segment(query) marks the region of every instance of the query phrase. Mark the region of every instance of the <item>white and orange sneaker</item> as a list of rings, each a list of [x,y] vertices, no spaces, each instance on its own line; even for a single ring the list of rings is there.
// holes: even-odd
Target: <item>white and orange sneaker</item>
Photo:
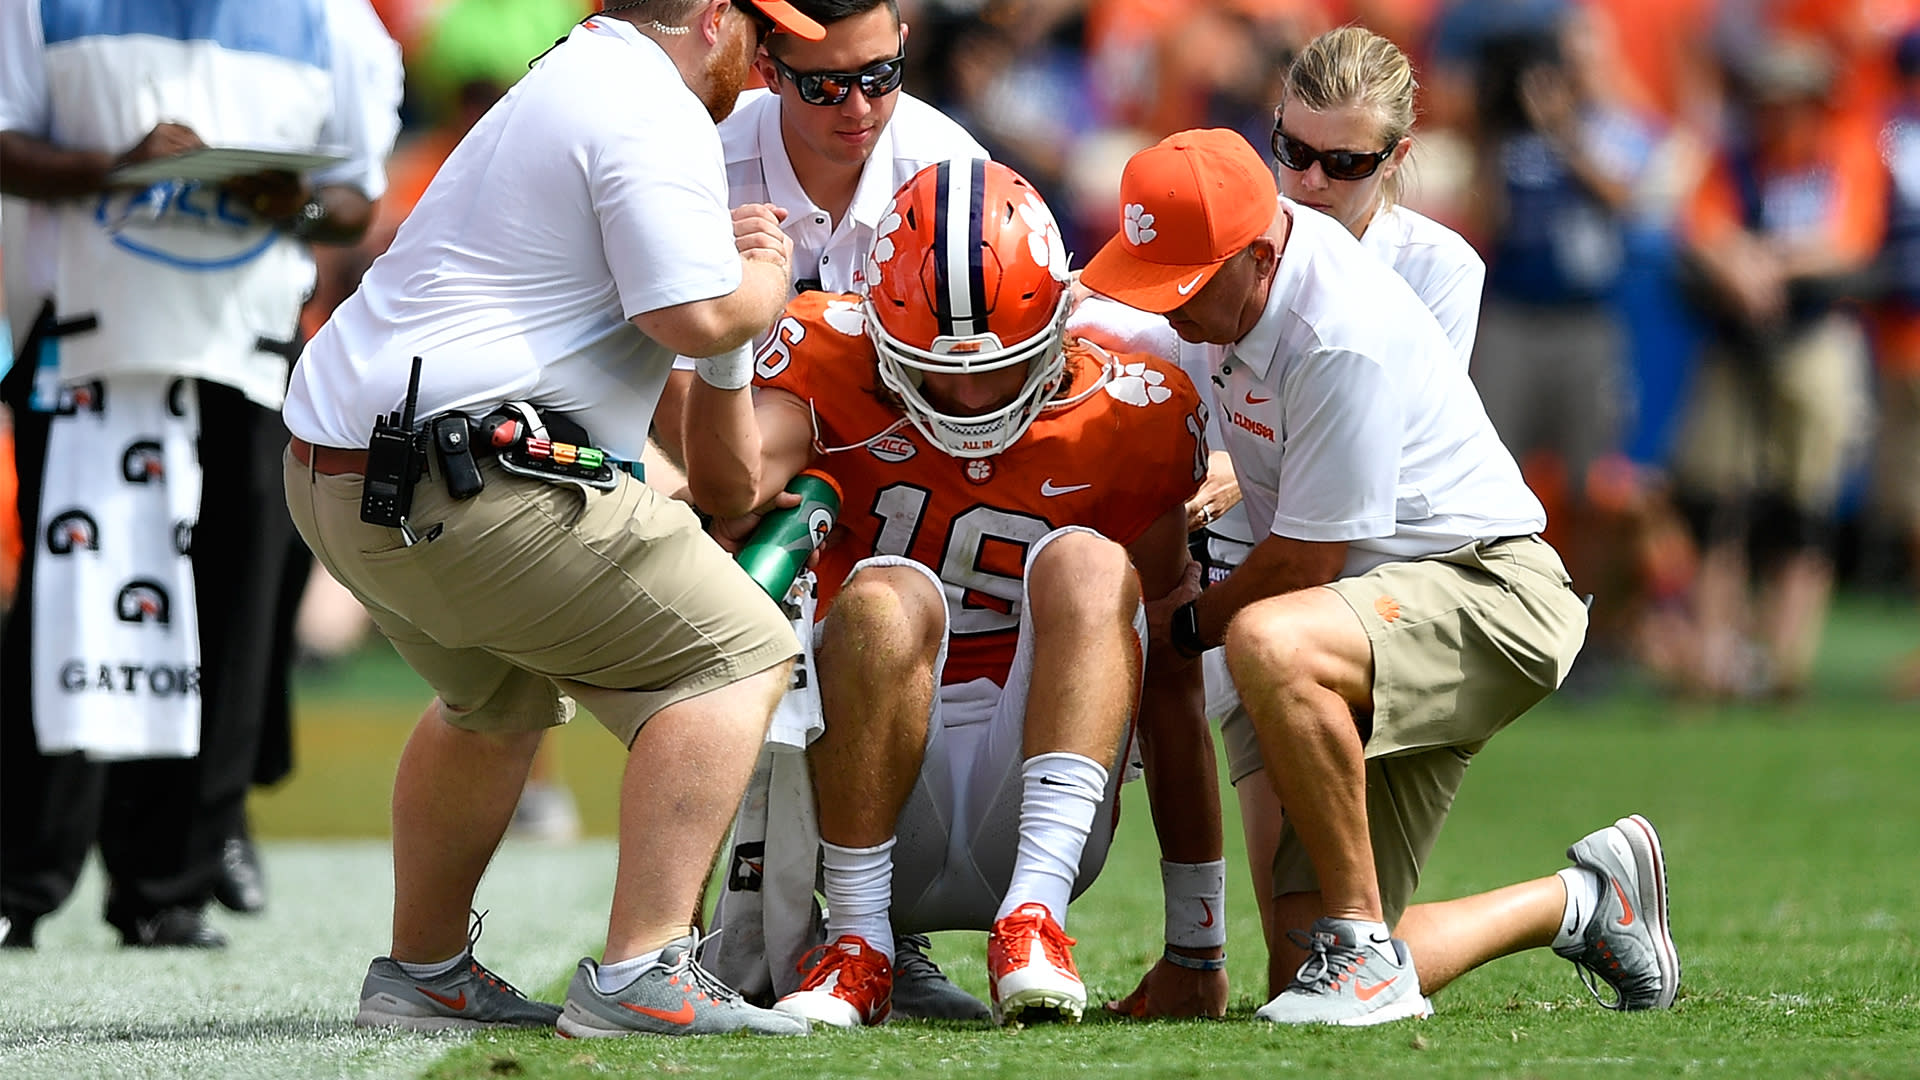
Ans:
[[[886,956],[858,935],[845,935],[809,951],[800,963],[804,975],[800,987],[773,1004],[774,1010],[843,1029],[883,1023],[891,1011],[893,973]]]
[[[1069,949],[1076,942],[1067,936],[1043,904],[1027,903],[995,922],[988,940],[988,963],[992,1009],[995,1021],[1001,1025],[1051,1020],[1072,1023],[1080,1020],[1085,1007],[1086,993]]]

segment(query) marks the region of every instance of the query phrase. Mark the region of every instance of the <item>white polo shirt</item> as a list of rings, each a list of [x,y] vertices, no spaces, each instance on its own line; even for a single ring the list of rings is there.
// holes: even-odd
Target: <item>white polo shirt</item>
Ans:
[[[1486,268],[1480,256],[1461,235],[1434,220],[1397,204],[1376,212],[1359,244],[1401,275],[1440,324],[1464,370],[1469,363],[1476,334]]]
[[[1383,563],[1443,553],[1474,540],[1538,532],[1545,527],[1545,513],[1488,420],[1477,394],[1434,317],[1400,275],[1363,249],[1338,221],[1281,198],[1292,222],[1264,313],[1251,331],[1232,346],[1208,346],[1225,440],[1252,524],[1296,540],[1350,543],[1342,577],[1357,575]]]
[[[873,151],[865,162],[850,206],[838,224],[807,195],[793,169],[781,132],[782,97],[765,88],[743,92],[734,111],[719,127],[725,155],[730,207],[769,202],[789,212],[781,227],[793,244],[791,266],[796,282],[809,279],[828,292],[857,293],[864,291],[863,266],[877,227],[897,189],[925,166],[953,158],[986,158],[990,156],[965,129],[930,105],[901,91],[893,115],[876,139]],[[677,357],[675,368],[693,371],[692,358]]]
[[[574,415],[599,445],[618,455],[638,458],[674,355],[626,321],[639,313],[729,294],[740,285],[720,141],[708,113],[659,46],[619,19],[593,19],[575,29],[498,103],[460,143],[361,285],[313,339],[294,372],[284,415],[291,432],[316,445],[364,447],[375,416],[401,407],[413,355],[425,357],[417,416],[452,410],[482,413],[505,400],[521,400]]]
[[[864,283],[860,270],[873,239],[874,231],[895,191],[924,166],[953,158],[984,158],[990,155],[964,128],[928,104],[900,90],[893,115],[877,137],[846,214],[838,224],[804,192],[789,160],[781,129],[783,98],[769,90],[759,88],[742,94],[733,114],[720,125],[731,207],[766,201],[789,211],[782,227],[794,244],[792,266],[796,279],[815,279],[829,292],[860,292]]]

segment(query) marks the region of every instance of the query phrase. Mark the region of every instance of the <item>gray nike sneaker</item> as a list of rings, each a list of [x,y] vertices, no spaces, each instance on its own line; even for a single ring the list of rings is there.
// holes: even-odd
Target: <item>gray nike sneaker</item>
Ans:
[[[573,1038],[626,1036],[635,1034],[692,1035],[744,1032],[767,1035],[805,1035],[810,1028],[805,1018],[756,1007],[696,962],[697,938],[691,934],[667,945],[656,962],[645,967],[630,985],[610,994],[599,991],[595,977],[598,966],[592,959],[583,959],[571,983],[557,1027],[560,1035]]]
[[[1368,1026],[1408,1018],[1422,1018],[1432,1014],[1432,1007],[1420,990],[1418,977],[1405,942],[1389,937],[1363,937],[1358,922],[1324,917],[1317,919],[1307,934],[1291,929],[1288,937],[1310,953],[1288,988],[1255,1013],[1256,1019],[1285,1024],[1328,1024],[1346,1026]]]
[[[421,1031],[491,1027],[553,1028],[560,1014],[559,1006],[527,999],[523,993],[479,963],[469,950],[462,963],[443,975],[419,981],[411,977],[389,956],[373,960],[362,987],[359,1009],[354,1022],[356,1026],[398,1028]]]
[[[1670,935],[1664,855],[1655,829],[1637,813],[1590,834],[1569,847],[1568,856],[1576,865],[1598,875],[1601,899],[1582,930],[1579,944],[1555,951],[1576,964],[1579,974],[1596,1000],[1605,1007],[1623,1010],[1671,1008],[1680,983],[1680,966],[1674,941]],[[1616,995],[1609,1003],[1597,988],[1597,981],[1605,981]]]
[[[971,1021],[991,1021],[991,1011],[987,1005],[953,983],[926,954],[931,942],[927,936],[915,934],[897,937],[893,971],[892,1014],[895,1018]]]

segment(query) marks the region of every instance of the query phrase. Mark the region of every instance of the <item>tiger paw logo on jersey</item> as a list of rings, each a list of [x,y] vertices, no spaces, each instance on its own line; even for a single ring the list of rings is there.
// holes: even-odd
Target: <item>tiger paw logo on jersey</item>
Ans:
[[[1156,219],[1154,214],[1145,212],[1144,204],[1130,203],[1125,206],[1123,225],[1125,234],[1129,243],[1135,246],[1140,246],[1151,242],[1159,235],[1152,227]]]
[[[986,484],[993,479],[995,472],[994,463],[985,457],[965,460],[964,474],[969,482],[978,485]]]
[[[1105,389],[1109,395],[1125,403],[1144,408],[1168,400],[1172,395],[1172,389],[1164,385],[1166,377],[1159,371],[1151,369],[1144,363],[1134,363],[1121,366],[1115,376],[1106,384]]]
[[[847,300],[835,300],[829,302],[823,313],[823,319],[833,330],[850,337],[859,337],[865,334],[866,322],[865,315],[855,301]]]
[[[98,528],[94,519],[83,510],[76,509],[66,511],[53,518],[46,529],[45,538],[49,553],[55,555],[68,555],[77,550],[99,551]]]

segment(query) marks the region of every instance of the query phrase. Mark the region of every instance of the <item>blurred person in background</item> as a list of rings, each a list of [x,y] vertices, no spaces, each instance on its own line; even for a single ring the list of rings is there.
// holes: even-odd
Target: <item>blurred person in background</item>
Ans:
[[[826,28],[826,36],[816,43],[781,34],[770,39],[754,66],[766,88],[746,91],[719,130],[726,161],[730,204],[771,203],[786,212],[781,227],[793,244],[793,292],[859,293],[867,284],[867,253],[900,185],[933,162],[987,157],[987,151],[961,126],[925,102],[903,91],[911,26],[902,21],[896,0],[794,0],[794,6]],[[901,934],[894,966],[893,1007],[897,1015],[914,1018],[985,1019],[988,1007],[953,984],[925,954],[930,943],[923,934]],[[684,403],[694,380],[693,361],[680,358],[655,415],[654,440],[673,463],[682,460]]]
[[[1916,581],[1920,581],[1920,26],[1900,37],[1895,52],[1901,83],[1880,130],[1878,149],[1890,175],[1888,222],[1877,268],[1883,296],[1871,311],[1879,379],[1879,421],[1873,470],[1876,511],[1906,545],[1907,566]],[[1895,694],[1920,698],[1920,651],[1905,656],[1891,676]]]
[[[314,280],[309,243],[352,242],[367,225],[397,125],[398,53],[364,0],[309,0],[276,6],[203,0],[158,9],[51,0],[7,5],[0,34],[0,190],[28,201],[26,285],[8,293],[35,306],[12,314],[28,342],[3,388],[18,427],[21,513],[35,538],[2,633],[0,908],[12,923],[5,945],[32,946],[35,922],[64,902],[95,842],[108,872],[106,917],[126,945],[220,947],[226,938],[204,919],[205,903],[225,891],[266,717],[286,707],[274,649],[291,524],[273,490],[272,462],[286,434],[279,418],[300,303]],[[113,170],[208,146],[336,147],[346,158],[308,177],[278,171],[215,181],[117,182]],[[237,907],[257,907],[261,896],[224,894]]]
[[[1865,347],[1857,320],[1842,304],[1877,251],[1885,228],[1887,173],[1878,156],[1875,127],[1836,115],[1829,107],[1831,58],[1814,42],[1768,40],[1727,60],[1740,125],[1686,209],[1685,236],[1698,276],[1698,298],[1712,322],[1711,339],[1696,374],[1675,466],[1676,497],[1703,549],[1688,621],[1647,650],[1684,689],[1707,696],[1792,696],[1803,690],[1824,626],[1833,582],[1832,529],[1844,471],[1863,446],[1868,417]]]
[[[1476,129],[1479,200],[1474,231],[1483,238],[1489,269],[1472,374],[1491,421],[1547,506],[1552,539],[1563,552],[1579,591],[1596,594],[1592,634],[1580,670],[1601,678],[1629,648],[1635,608],[1627,546],[1619,542],[1611,484],[1634,405],[1625,333],[1613,299],[1626,270],[1625,224],[1658,142],[1651,124],[1611,101],[1608,79],[1613,66],[1596,20],[1575,6],[1541,24],[1489,37],[1481,45]]]

